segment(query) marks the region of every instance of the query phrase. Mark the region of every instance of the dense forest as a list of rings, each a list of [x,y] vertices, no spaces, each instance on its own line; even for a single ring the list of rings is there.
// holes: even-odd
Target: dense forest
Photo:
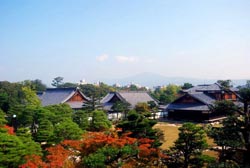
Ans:
[[[69,168],[88,167],[94,167],[98,168],[105,167],[167,167],[171,168],[206,167],[212,168],[221,167],[225,168],[240,167],[249,167],[250,153],[250,117],[248,108],[250,103],[250,81],[239,89],[239,98],[244,106],[239,106],[230,101],[225,101],[217,102],[213,109],[216,112],[227,111],[228,115],[226,119],[222,121],[218,127],[208,124],[183,123],[179,130],[179,137],[171,148],[167,150],[163,150],[159,147],[168,137],[164,137],[162,131],[153,128],[157,121],[151,117],[156,107],[149,103],[139,103],[132,111],[125,108],[120,108],[120,110],[126,110],[127,115],[120,120],[113,122],[108,119],[105,111],[95,106],[76,111],[72,110],[67,104],[52,105],[43,107],[36,93],[40,91],[44,91],[46,87],[41,80],[27,80],[22,82],[12,83],[6,81],[0,82],[0,167],[13,168],[17,167],[24,168],[32,168],[65,167]],[[94,100],[102,98],[110,91],[123,90],[142,91],[147,89],[143,87],[141,89],[134,85],[127,87],[121,87],[109,86],[103,83],[96,85],[89,84],[83,85],[79,85],[72,83],[63,83],[63,78],[56,77],[51,84],[55,87],[79,87],[83,93]],[[159,100],[161,104],[166,104],[172,101],[182,94],[180,90],[191,88],[191,84],[186,83],[182,86],[170,85],[150,91],[153,97]],[[212,157],[204,154],[203,150],[210,150],[206,140],[207,136],[213,139],[220,148],[216,149],[219,153],[218,157]],[[231,81],[217,81],[226,87],[229,87]],[[117,105],[117,108],[122,107]]]

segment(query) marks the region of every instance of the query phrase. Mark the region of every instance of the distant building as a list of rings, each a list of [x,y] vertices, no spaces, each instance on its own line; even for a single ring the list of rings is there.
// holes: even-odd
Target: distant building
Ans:
[[[226,89],[217,83],[213,84],[207,85],[199,85],[183,91],[184,95],[180,97],[171,103],[167,106],[168,116],[170,118],[179,120],[184,120],[205,121],[210,121],[215,120],[221,117],[225,117],[226,113],[217,114],[213,113],[210,109],[215,105],[213,104],[217,101],[226,100],[231,100],[236,103],[240,103],[237,100],[237,93],[235,92],[239,91],[235,88]]]
[[[84,85],[89,83],[84,79],[81,79],[83,80],[80,80],[79,85]]]
[[[139,103],[146,103],[150,101],[154,101],[158,106],[158,101],[151,97],[147,92],[139,91],[122,91],[120,92],[111,92],[106,95],[101,101],[102,107],[103,105],[103,109],[109,112],[109,118],[111,119],[116,118],[120,118],[122,114],[118,114],[112,110],[113,105],[118,101],[125,102],[126,102],[130,105],[129,108],[132,109]]]
[[[84,95],[78,88],[49,88],[44,91],[45,92],[40,92],[37,94],[41,101],[43,106],[53,105],[65,103],[69,105],[73,109],[81,109],[83,105],[84,102],[89,101],[89,98]]]

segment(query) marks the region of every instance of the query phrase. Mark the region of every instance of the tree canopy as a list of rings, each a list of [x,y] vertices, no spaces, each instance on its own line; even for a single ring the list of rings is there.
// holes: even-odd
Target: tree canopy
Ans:
[[[175,153],[172,157],[176,157],[179,161],[177,162],[183,166],[183,168],[188,168],[190,164],[191,166],[192,160],[198,159],[200,155],[201,155],[203,150],[207,147],[207,143],[205,137],[205,132],[202,127],[196,125],[192,123],[184,123],[179,129],[179,138],[174,142],[174,146],[170,149]]]

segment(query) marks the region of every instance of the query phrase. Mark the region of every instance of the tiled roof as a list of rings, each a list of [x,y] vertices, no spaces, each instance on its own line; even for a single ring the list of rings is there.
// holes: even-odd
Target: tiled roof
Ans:
[[[38,95],[42,102],[43,107],[44,106],[56,104],[64,103],[68,97],[73,95],[75,92],[75,88],[47,88],[49,89],[45,89],[47,90],[41,94]]]
[[[101,101],[100,100],[101,104],[108,102],[112,99],[115,94],[115,92],[112,92],[108,93]]]
[[[186,92],[192,93],[195,92],[211,91],[220,91],[222,90],[220,85],[216,83],[214,84],[210,84],[198,85],[186,90]]]
[[[214,104],[213,103],[217,100],[215,98],[208,95],[204,93],[200,92],[196,92],[192,93],[185,93],[187,94],[181,97],[188,95],[199,101],[201,103],[176,103],[176,101],[180,99],[180,98],[171,103],[167,106],[167,110],[186,110],[203,111],[207,111],[209,110],[209,106]]]
[[[77,90],[77,88],[49,88],[45,91],[41,93],[41,92],[37,94],[41,101],[43,106],[53,105],[58,104],[65,103],[68,99],[72,97]],[[67,104],[73,107],[71,108],[79,107],[79,102],[72,102]],[[89,99],[80,92],[83,97],[87,100]]]
[[[105,107],[107,103],[108,104],[110,105],[109,101],[116,95],[121,101],[125,101],[129,103],[132,107],[135,107],[135,105],[141,102],[143,102],[154,101],[157,105],[158,103],[158,101],[152,98],[147,92],[129,91],[123,91],[121,92],[112,92],[105,96],[101,101],[101,102]]]
[[[112,109],[113,103],[105,103],[103,109],[107,111],[112,111]]]
[[[184,91],[186,94],[179,98],[174,101],[167,106],[167,110],[184,110],[203,111],[208,111],[210,110],[210,106],[213,106],[216,101],[216,99],[213,94],[210,94],[210,92],[220,92],[224,90],[225,90],[222,86],[217,83],[213,84],[206,85],[208,84],[203,85],[199,85],[191,88]],[[196,103],[178,103],[178,100],[188,95],[199,101]],[[230,90],[228,91],[234,92],[235,90],[234,88],[230,88]]]
[[[146,102],[153,101],[157,104],[159,103],[154,99],[146,92],[134,92],[130,91],[132,92],[119,92],[118,94],[124,99],[133,107],[135,107],[135,105],[142,102]]]
[[[185,110],[200,111],[208,111],[209,109],[210,108],[206,105],[202,104],[194,104],[188,103],[190,104],[185,103],[185,104],[183,103],[181,104],[169,104],[167,108],[167,110]]]
[[[212,104],[217,100],[215,98],[203,93],[190,93],[189,95],[202,102],[205,104],[210,105],[208,104]]]
[[[186,90],[183,91],[186,92],[190,93],[197,92],[203,92],[208,91],[206,92],[213,91],[222,91],[224,90],[222,86],[220,84],[216,83],[212,84],[208,84],[198,85]],[[239,89],[232,87],[228,90],[234,91],[232,92],[237,92]]]

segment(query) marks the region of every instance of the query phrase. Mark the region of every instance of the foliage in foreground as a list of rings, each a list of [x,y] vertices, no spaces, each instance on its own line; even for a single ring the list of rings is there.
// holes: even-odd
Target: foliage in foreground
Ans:
[[[159,149],[152,147],[152,140],[146,138],[142,139],[138,139],[129,137],[129,134],[123,134],[122,136],[118,136],[117,131],[104,133],[105,132],[89,132],[84,134],[81,140],[66,140],[59,144],[55,146],[50,147],[47,149],[48,153],[44,162],[41,157],[32,155],[26,157],[26,163],[21,165],[20,164],[20,168],[25,168],[40,167],[44,168],[53,167],[94,167],[98,168],[110,166],[111,167],[141,167],[153,165],[160,166],[159,161],[158,163],[159,158],[164,157],[164,155],[161,155]]]

